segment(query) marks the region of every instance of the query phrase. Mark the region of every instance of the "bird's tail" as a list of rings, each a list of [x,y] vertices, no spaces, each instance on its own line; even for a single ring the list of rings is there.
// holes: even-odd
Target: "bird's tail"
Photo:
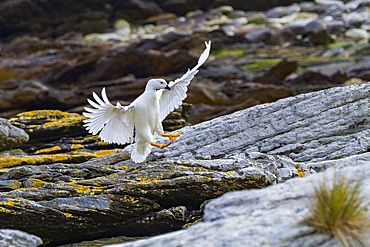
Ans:
[[[150,153],[152,148],[152,146],[150,143],[146,142],[142,142],[138,141],[140,142],[135,143],[134,148],[131,154],[131,158],[135,163],[139,163],[143,162]]]

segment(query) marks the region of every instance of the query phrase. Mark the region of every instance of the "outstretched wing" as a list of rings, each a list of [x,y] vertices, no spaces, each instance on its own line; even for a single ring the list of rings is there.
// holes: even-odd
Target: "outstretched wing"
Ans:
[[[116,106],[112,105],[107,97],[106,92],[104,87],[102,90],[102,99],[93,91],[93,96],[96,102],[89,99],[87,99],[90,105],[95,108],[84,107],[87,112],[83,112],[83,115],[89,119],[84,120],[84,126],[88,131],[94,135],[98,134],[100,132],[99,136],[104,142],[122,144],[133,141],[134,119],[134,106],[122,106],[118,101]]]
[[[191,81],[198,72],[198,68],[206,61],[209,55],[211,47],[211,41],[207,42],[209,43],[205,42],[206,48],[201,55],[196,66],[191,70],[189,69],[182,77],[177,79],[174,81],[169,82],[169,86],[172,90],[166,90],[162,91],[162,94],[159,101],[160,109],[160,120],[163,121],[169,113],[173,111],[176,108],[180,106],[183,100],[187,97],[186,93],[187,91],[187,87]]]

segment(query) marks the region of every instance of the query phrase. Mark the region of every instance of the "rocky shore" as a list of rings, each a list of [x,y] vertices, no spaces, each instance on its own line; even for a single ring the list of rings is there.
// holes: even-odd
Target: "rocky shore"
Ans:
[[[185,225],[201,219],[203,213],[204,203],[229,191],[266,187],[296,177],[304,177],[330,167],[342,167],[368,164],[370,144],[369,138],[370,84],[339,87],[280,100],[274,103],[260,105],[203,123],[181,129],[184,133],[181,139],[171,145],[171,149],[164,149],[153,152],[146,164],[134,164],[129,158],[130,146],[118,151],[101,147],[106,152],[118,152],[115,154],[93,157],[87,161],[68,154],[42,155],[27,157],[17,156],[1,158],[4,167],[14,167],[0,176],[0,223],[12,229],[19,229],[41,237],[44,244],[53,245],[105,237],[126,236],[146,236],[180,229]],[[54,160],[50,157],[65,157],[62,161]],[[69,132],[64,130],[65,136],[69,136]]]
[[[307,213],[306,200],[314,193],[310,185],[324,176],[332,177],[334,167],[353,181],[361,180],[365,185],[366,197],[370,199],[368,166],[370,161],[370,62],[369,58],[370,2],[366,0],[338,1],[334,0],[298,1],[194,1],[65,1],[48,6],[48,1],[6,1],[0,3],[0,123],[0,236],[0,245],[55,246],[84,242],[72,246],[91,246],[92,240],[103,239],[98,246],[176,231],[148,239],[126,243],[118,246],[173,246],[178,245],[247,246],[334,246],[338,244],[331,235],[314,235],[315,229],[297,224]],[[165,130],[185,133],[168,148],[153,150],[146,163],[134,164],[128,156],[133,146],[106,144],[84,130],[81,112],[91,94],[106,87],[109,99],[127,105],[140,94],[149,78],[158,77],[174,80],[195,64],[206,40],[212,40],[211,57],[190,85],[186,102],[163,122]]]
[[[149,77],[163,77],[167,80],[176,79],[196,63],[199,54],[203,49],[205,40],[213,40],[211,57],[189,88],[187,103],[191,103],[189,122],[193,124],[255,105],[303,93],[341,85],[369,81],[369,1],[317,1],[277,7],[264,11],[235,9],[242,6],[223,6],[213,9],[196,10],[197,4],[189,13],[154,14],[141,22],[129,22],[124,19],[113,18],[102,31],[79,31],[64,22],[58,22],[64,35],[46,35],[25,29],[22,35],[1,35],[0,86],[0,117],[10,118],[21,112],[43,109],[55,109],[80,113],[92,91],[99,92],[104,85],[111,100],[127,104],[140,94]],[[16,24],[9,24],[12,19],[20,25],[16,10],[33,11],[28,1],[8,1],[0,4],[0,16],[7,16],[8,22],[0,22],[6,31],[6,23],[14,32]],[[81,17],[82,22],[93,27],[99,26],[93,21],[86,21]],[[31,1],[36,6],[42,2]],[[81,7],[88,2],[80,1]],[[89,9],[100,6],[89,5]],[[127,1],[138,3],[142,1]],[[17,4],[23,4],[21,9]]]

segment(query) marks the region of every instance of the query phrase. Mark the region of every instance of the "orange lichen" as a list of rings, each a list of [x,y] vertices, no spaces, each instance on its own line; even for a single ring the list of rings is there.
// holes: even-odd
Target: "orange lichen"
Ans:
[[[41,149],[36,151],[35,154],[48,153],[59,151],[62,149],[58,146],[55,146],[50,148],[45,149]]]
[[[76,113],[70,113],[64,112],[57,110],[34,110],[36,111],[31,111],[18,114],[15,118],[10,119],[10,122],[17,126],[21,125],[19,122],[26,120],[44,120],[44,124],[34,125],[30,125],[26,126],[25,130],[32,132],[31,129],[34,131],[36,129],[48,129],[58,127],[58,128],[63,127],[72,126],[78,124],[83,120],[83,116]]]
[[[301,168],[299,164],[296,166],[296,168],[298,172],[299,177],[305,177],[305,173],[304,173],[302,168]]]

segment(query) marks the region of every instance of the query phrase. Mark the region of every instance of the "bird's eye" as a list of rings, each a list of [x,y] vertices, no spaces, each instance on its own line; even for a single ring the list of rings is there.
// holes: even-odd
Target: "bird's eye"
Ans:
[[[162,81],[159,83],[163,84],[163,81]]]

